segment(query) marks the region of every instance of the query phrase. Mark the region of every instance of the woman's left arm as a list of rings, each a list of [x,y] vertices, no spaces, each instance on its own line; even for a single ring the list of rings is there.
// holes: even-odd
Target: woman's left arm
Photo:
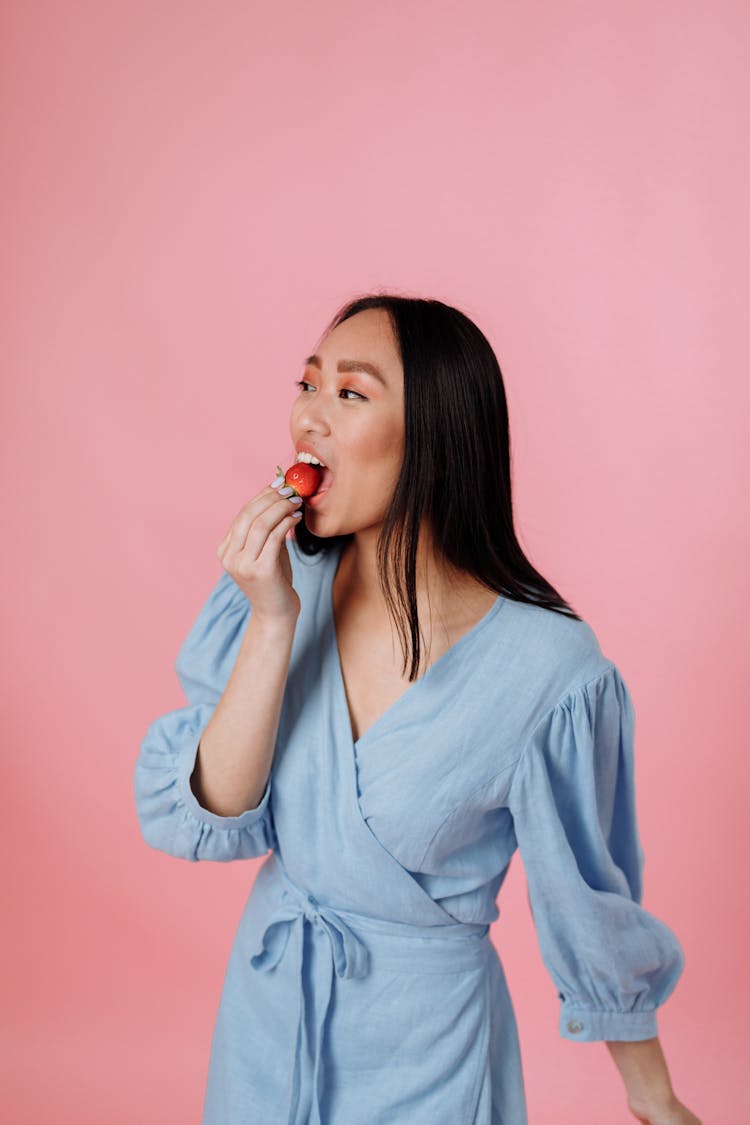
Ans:
[[[637,1041],[607,1041],[607,1046],[618,1068],[626,1087],[628,1108],[637,1120],[648,1125],[701,1125],[700,1119],[678,1100],[673,1090],[665,1058],[658,1037]]]
[[[529,901],[543,958],[560,997],[559,1032],[570,1041],[605,1041],[625,1083],[629,1111],[645,1125],[700,1125],[699,1119],[676,1098],[658,1038],[657,1011],[673,991],[686,963],[683,948],[668,924],[643,907],[643,856],[636,813],[634,742],[635,714],[631,696],[617,667],[609,660],[599,673],[572,689],[537,722],[516,764],[506,799],[527,878]]]

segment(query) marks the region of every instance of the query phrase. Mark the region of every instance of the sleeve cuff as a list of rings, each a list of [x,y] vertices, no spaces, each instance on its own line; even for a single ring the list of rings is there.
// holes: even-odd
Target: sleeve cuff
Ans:
[[[560,1008],[559,1029],[560,1035],[565,1038],[584,1042],[614,1040],[636,1041],[658,1037],[656,1009],[626,1012],[593,1010],[588,1010],[564,1002]]]
[[[249,809],[237,816],[222,816],[206,809],[200,804],[190,785],[190,777],[194,769],[200,741],[200,736],[193,742],[188,742],[180,753],[178,764],[178,788],[183,801],[189,811],[196,819],[215,828],[224,829],[238,829],[252,827],[262,820],[267,810],[271,792],[272,778],[270,773],[261,800],[255,808]]]

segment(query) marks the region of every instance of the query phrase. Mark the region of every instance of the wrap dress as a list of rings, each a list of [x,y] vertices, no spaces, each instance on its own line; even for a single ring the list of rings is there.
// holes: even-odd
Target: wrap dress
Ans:
[[[672,992],[684,967],[684,952],[670,927],[641,906],[643,859],[636,817],[634,774],[634,709],[627,685],[586,622],[500,596],[480,621],[457,641],[357,740],[353,739],[335,631],[332,591],[341,545],[305,557],[292,538],[285,539],[300,605],[270,776],[259,806],[229,818],[203,809],[189,785],[201,736],[228,681],[252,606],[226,571],[216,582],[177,655],[175,669],[189,704],[152,721],[135,763],[134,790],[139,827],[147,844],[177,858],[223,862],[261,857],[232,945],[213,1031],[202,1124],[218,1125],[527,1125],[518,1029],[503,968],[487,931],[500,914],[496,900],[516,848],[521,856],[541,956],[557,993],[560,1035],[575,1041],[646,1039],[657,1035],[656,1010]]]

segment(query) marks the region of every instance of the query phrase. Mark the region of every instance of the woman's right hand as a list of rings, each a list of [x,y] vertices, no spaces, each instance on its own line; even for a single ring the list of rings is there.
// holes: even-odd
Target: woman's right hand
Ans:
[[[249,501],[239,512],[217,550],[217,554],[226,570],[246,595],[251,604],[253,616],[278,621],[296,620],[301,608],[301,602],[292,584],[292,569],[285,541],[288,531],[301,521],[293,515],[302,505],[290,503],[294,496],[282,496],[270,484]]]

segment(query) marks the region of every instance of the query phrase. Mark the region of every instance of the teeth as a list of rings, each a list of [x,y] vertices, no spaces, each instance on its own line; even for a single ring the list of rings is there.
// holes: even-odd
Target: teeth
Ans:
[[[313,455],[304,451],[297,454],[297,462],[301,461],[310,464],[318,465],[321,467],[327,467]]]

